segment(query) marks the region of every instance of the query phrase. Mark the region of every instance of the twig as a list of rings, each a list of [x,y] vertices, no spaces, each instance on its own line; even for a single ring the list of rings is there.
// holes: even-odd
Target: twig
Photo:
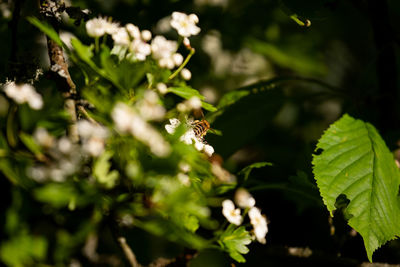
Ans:
[[[141,267],[141,266],[138,262],[135,255],[127,243],[125,238],[123,237],[118,237],[117,240],[127,259],[132,267]]]
[[[88,113],[84,107],[80,105],[77,106],[79,110],[86,118],[88,120],[92,123],[96,125],[99,125],[99,123],[92,118]]]
[[[116,222],[111,218],[114,218],[110,215],[107,219],[107,223],[113,237],[116,242],[117,242],[125,256],[125,257],[130,264],[131,267],[142,267],[142,265],[138,262],[134,253],[127,243],[125,237],[124,238],[120,232],[120,230],[116,224]]]
[[[47,36],[47,40],[48,52],[50,60],[51,68],[52,72],[56,75],[55,78],[60,84],[62,88],[63,92],[63,96],[65,99],[65,107],[71,118],[72,122],[68,129],[69,136],[72,141],[77,142],[79,139],[77,127],[76,104],[74,98],[76,94],[76,87],[72,79],[68,70],[68,65],[65,60],[62,47],[57,44],[57,43]],[[60,10],[65,7],[60,6],[57,1],[47,0],[42,0],[40,10],[44,18],[52,25],[54,29],[58,32],[58,28],[60,16]]]

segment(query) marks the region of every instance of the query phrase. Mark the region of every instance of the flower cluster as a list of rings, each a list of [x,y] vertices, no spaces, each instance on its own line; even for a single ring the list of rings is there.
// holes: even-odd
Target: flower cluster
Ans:
[[[267,222],[265,216],[262,215],[259,208],[255,207],[255,200],[247,190],[241,188],[236,191],[235,197],[235,201],[237,205],[241,208],[245,209],[249,209],[248,212],[250,222],[253,227],[253,233],[258,242],[259,242],[265,245],[266,241],[265,237],[268,231]],[[227,199],[222,202],[222,213],[227,220],[231,223],[236,225],[240,225],[243,221],[243,217],[241,216],[241,212],[239,208],[235,208],[233,201]]]
[[[177,53],[178,45],[177,41],[168,40],[163,36],[155,36],[152,40],[152,33],[147,30],[140,31],[140,29],[135,25],[130,23],[123,27],[107,18],[98,17],[90,20],[86,24],[86,29],[89,36],[96,38],[98,38],[106,34],[111,35],[115,45],[127,48],[135,60],[143,61],[151,54],[153,58],[157,61],[160,67],[165,68],[172,69],[181,65],[183,61],[183,56],[179,53]],[[187,15],[180,12],[173,12],[171,23],[170,21],[171,26],[177,30],[179,35],[185,37],[184,43],[186,46],[190,46],[190,42],[187,38],[192,35],[196,35],[200,32],[200,28],[196,25],[198,22],[198,17],[194,14]],[[183,78],[187,80],[190,79],[191,75],[190,70],[184,69],[181,74]]]
[[[5,84],[3,89],[6,95],[17,103],[19,104],[28,103],[29,106],[33,109],[38,110],[42,108],[43,106],[43,101],[42,96],[38,93],[37,93],[35,89],[32,85],[28,84],[17,84],[13,81],[7,81]]]
[[[182,64],[183,60],[183,56],[176,52],[178,48],[178,42],[169,40],[162,36],[156,36],[151,43],[151,49],[153,58],[157,61],[160,67],[171,69]]]
[[[169,143],[166,142],[160,133],[139,114],[131,107],[126,104],[122,103],[117,103],[113,110],[111,115],[118,130],[123,133],[131,133],[134,137],[148,146],[153,154],[160,157],[165,157],[169,155],[171,150]]]
[[[105,146],[105,141],[108,136],[108,130],[104,127],[98,124],[92,123],[86,120],[82,120],[78,122],[78,132],[81,138],[83,151],[88,153],[93,156],[99,156],[103,153]]]
[[[66,180],[66,178],[70,176],[80,169],[82,162],[83,153],[78,145],[73,143],[65,136],[63,136],[57,139],[44,128],[37,128],[35,131],[33,136],[36,143],[42,147],[45,154],[45,160],[40,164],[35,165],[27,169],[27,175],[37,182],[43,182],[50,180],[57,182],[62,182]]]
[[[214,148],[210,145],[206,143],[205,143],[203,139],[197,136],[191,127],[191,123],[188,124],[188,129],[180,138],[181,141],[189,145],[194,143],[195,148],[199,151],[203,151],[210,157],[214,152]],[[165,130],[170,134],[174,134],[175,130],[181,123],[178,119],[174,118],[169,120],[170,124],[165,125]]]

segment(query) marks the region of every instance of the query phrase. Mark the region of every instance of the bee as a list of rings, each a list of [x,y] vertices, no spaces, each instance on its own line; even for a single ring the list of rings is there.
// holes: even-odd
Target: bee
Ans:
[[[193,130],[196,136],[201,139],[206,135],[208,130],[210,130],[210,125],[208,121],[204,119],[200,120],[202,121],[198,120],[194,120],[192,124]]]

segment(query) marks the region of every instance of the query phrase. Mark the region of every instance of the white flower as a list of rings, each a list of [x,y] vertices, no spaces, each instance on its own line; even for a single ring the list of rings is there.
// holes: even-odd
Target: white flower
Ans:
[[[103,152],[105,148],[105,144],[103,139],[95,138],[90,138],[90,139],[85,142],[84,141],[83,147],[84,151],[95,157],[100,156]]]
[[[187,107],[186,102],[182,102],[184,103],[178,103],[177,106],[177,110],[182,113],[188,112],[189,110],[188,105]]]
[[[178,103],[177,108],[178,111],[184,113],[188,112],[192,110],[201,108],[202,106],[202,104],[200,98],[194,96],[189,99],[181,103]]]
[[[183,173],[178,173],[177,177],[178,179],[183,185],[188,186],[190,185],[190,179],[188,175]]]
[[[207,155],[207,156],[211,157],[214,152],[214,149],[211,145],[207,144],[206,144],[203,149],[204,151]]]
[[[157,36],[152,40],[151,45],[151,49],[153,58],[157,60],[160,67],[165,67],[169,69],[171,69],[178,65],[176,63],[176,58],[174,59],[174,54],[176,56],[176,51],[178,47],[177,42],[169,40],[162,36]]]
[[[122,103],[118,103],[114,108],[111,114],[112,119],[113,119],[117,129],[121,132],[127,132],[130,130],[131,126],[131,121],[134,115],[135,115],[132,109],[130,109],[127,105]]]
[[[107,33],[112,35],[113,34],[117,31],[119,27],[117,23],[107,21],[107,18],[103,18],[99,17],[100,18],[95,18],[90,20],[86,22],[86,29],[89,36],[94,37],[100,37]]]
[[[165,83],[158,83],[156,86],[156,87],[160,94],[164,95],[165,94],[168,92],[168,89]]]
[[[141,33],[141,37],[144,41],[148,41],[151,40],[152,36],[152,33],[148,30],[143,30]]]
[[[165,125],[165,127],[166,131],[170,134],[173,134],[174,133],[176,128],[180,125],[180,121],[178,119],[174,118],[173,119],[169,119],[170,124]]]
[[[247,190],[243,188],[240,188],[236,191],[235,196],[235,201],[238,206],[242,208],[250,208],[254,207],[255,203],[255,200]]]
[[[184,162],[180,162],[178,166],[180,170],[184,173],[188,173],[191,169],[191,167],[188,163]]]
[[[199,140],[197,139],[199,138],[195,138],[193,139],[195,142],[194,147],[195,145],[195,147],[198,151],[202,151],[204,148],[204,143]]]
[[[169,58],[177,49],[177,42],[169,40],[168,40],[163,36],[157,36],[151,41],[151,46],[154,58],[158,59],[165,58]]]
[[[11,98],[16,102],[19,104],[26,103],[33,109],[37,110],[42,108],[43,106],[43,100],[41,95],[36,92],[34,87],[32,85],[28,84],[24,84],[18,85],[14,82],[9,81],[5,84],[4,89],[3,89],[7,96]]]
[[[129,24],[125,24],[127,25],[125,26],[130,36],[135,39],[139,39],[141,38],[141,34],[139,28],[137,26],[130,23]]]
[[[256,207],[252,207],[249,211],[248,216],[249,214],[250,221],[254,229],[254,234],[258,242],[259,242],[265,245],[266,241],[265,237],[268,231],[267,222],[265,217],[261,214],[260,210]]]
[[[184,36],[183,43],[185,46],[185,47],[190,48],[191,48],[191,46],[189,38],[185,37]]]
[[[158,103],[159,101],[158,95],[153,91],[149,90],[146,90],[144,94],[144,98],[138,104],[138,108],[141,116],[147,120],[160,120],[164,118],[166,112],[165,108]]]
[[[46,178],[47,174],[46,173],[46,169],[43,167],[39,166],[35,166],[33,167],[29,167],[27,170],[27,175],[37,182],[44,182]]]
[[[187,106],[191,109],[198,109],[202,107],[202,104],[200,98],[196,96],[195,96],[191,97],[191,98],[187,100]]]
[[[235,183],[236,181],[236,177],[232,174],[223,168],[219,163],[215,162],[214,161],[211,165],[211,171],[221,182],[228,183]]]
[[[96,125],[86,120],[82,120],[78,122],[78,132],[82,139],[83,150],[93,156],[99,156],[103,153],[105,145],[105,140],[108,136],[108,132],[106,128],[100,125]]]
[[[138,61],[143,61],[145,60],[147,56],[151,54],[151,46],[147,43],[139,39],[134,39],[130,45],[129,49],[135,54],[136,59],[140,60]]]
[[[192,76],[191,72],[189,72],[191,71],[185,68],[184,67],[181,71],[181,73],[180,73],[183,79],[188,80],[190,80]]]
[[[180,142],[181,141],[188,145],[193,143],[194,140],[197,143],[201,142],[199,141],[198,141],[194,132],[193,129],[190,129],[184,133],[180,138]],[[200,150],[202,149],[197,149]]]
[[[222,202],[222,208],[223,206],[222,212],[225,218],[231,223],[236,225],[240,225],[242,222],[242,217],[240,214],[240,209],[235,209],[234,203],[231,200],[227,199]]]
[[[196,25],[199,21],[198,17],[194,14],[187,15],[187,14],[179,12],[173,12],[172,15],[172,19],[170,23],[173,28],[175,28],[178,32],[178,34],[184,37],[189,37],[192,35],[196,35],[200,32],[200,28]]]
[[[116,45],[129,46],[130,42],[130,39],[128,33],[126,29],[122,27],[120,27],[112,34],[112,38],[114,41],[114,42]]]
[[[61,137],[58,141],[58,148],[62,153],[67,154],[70,152],[71,152],[72,147],[73,147],[71,142],[68,138],[64,136],[65,137]]]
[[[180,53],[176,53],[172,55],[172,58],[176,66],[178,66],[182,64],[184,59],[182,55]]]
[[[44,128],[39,127],[39,128],[36,129],[33,135],[35,141],[40,145],[44,147],[50,148],[53,145],[54,141],[54,137],[48,133],[48,131]]]
[[[161,134],[148,123],[138,114],[130,107],[123,103],[117,103],[113,110],[111,115],[115,123],[118,130],[122,132],[128,132],[132,134],[135,138],[147,145],[150,149],[152,153],[159,157],[165,157],[169,155],[171,151],[170,145],[163,138]]]

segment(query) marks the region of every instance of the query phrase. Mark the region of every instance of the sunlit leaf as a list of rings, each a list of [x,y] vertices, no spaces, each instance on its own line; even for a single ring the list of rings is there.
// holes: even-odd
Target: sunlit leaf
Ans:
[[[46,257],[47,247],[47,243],[46,239],[42,237],[29,235],[25,233],[20,233],[20,234],[7,241],[2,243],[0,247],[0,256],[3,262],[10,266],[33,266],[37,260],[42,260]]]
[[[228,226],[228,227],[220,237],[219,242],[223,249],[227,251],[232,258],[238,262],[244,262],[246,261],[242,254],[248,254],[249,250],[246,245],[250,244],[252,239],[248,231],[246,231],[245,227],[241,226],[237,228],[232,224]]]
[[[106,151],[95,161],[93,169],[93,172],[98,182],[103,185],[107,188],[113,188],[119,176],[119,173],[115,170],[110,171],[111,164],[109,161],[111,158],[113,154],[112,152]]]
[[[348,222],[363,238],[368,257],[371,262],[373,252],[388,241],[400,235],[400,212],[398,194],[400,179],[399,171],[389,150],[375,128],[370,124],[353,118],[346,114],[339,120],[329,127],[318,142],[317,148],[324,151],[319,155],[314,155],[313,164],[313,171],[324,202],[331,214],[336,209],[335,204],[339,196],[344,195],[350,202],[345,212],[352,216]]]
[[[179,96],[185,99],[189,99],[192,97],[197,97],[201,99],[202,100],[204,100],[204,96],[200,94],[198,90],[188,87],[169,87],[168,90],[168,92],[170,92]]]

